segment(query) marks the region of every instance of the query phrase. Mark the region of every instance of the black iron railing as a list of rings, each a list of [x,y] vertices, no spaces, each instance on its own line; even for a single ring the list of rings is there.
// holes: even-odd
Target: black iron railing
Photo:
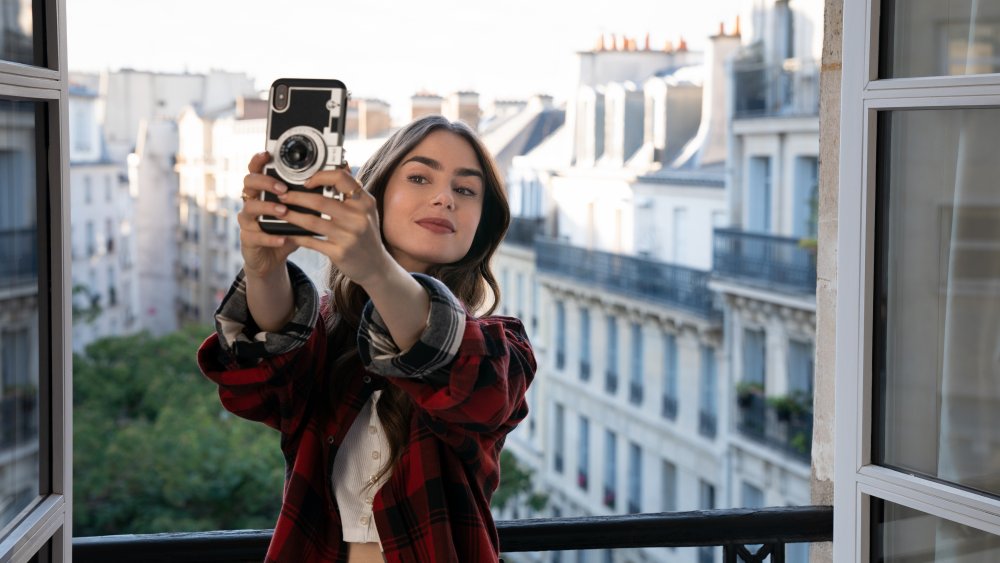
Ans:
[[[734,118],[746,118],[782,116],[818,116],[819,102],[819,68],[814,60],[790,59],[778,64],[767,65],[759,62],[745,62],[735,64],[733,70],[734,100]]]
[[[801,293],[816,294],[816,258],[814,253],[800,245],[800,239],[748,232],[736,229],[718,229],[714,230],[714,274],[719,277],[735,278],[742,281],[772,289]]]
[[[662,408],[661,413],[663,417],[671,420],[675,420],[677,416],[678,404],[676,397],[665,395],[662,398]]]
[[[37,230],[33,227],[9,230],[0,230],[0,280],[22,280],[36,278],[38,273],[38,253]]]
[[[719,318],[722,312],[715,307],[714,295],[708,287],[711,272],[625,255],[587,249],[548,239],[537,238],[535,242],[536,256],[536,266],[539,272],[566,277],[613,292],[661,303],[673,307],[683,309],[705,318]]]
[[[529,247],[534,245],[534,241],[536,236],[542,233],[543,225],[543,218],[536,218],[512,217],[508,230],[503,241],[506,243]]]
[[[722,546],[727,563],[761,561],[752,556],[756,553],[784,553],[784,546],[789,543],[832,541],[833,532],[833,509],[829,506],[808,506],[639,514],[619,516],[515,520],[497,522],[501,549],[504,553],[596,549],[618,549],[652,547],[701,547]],[[73,559],[75,563],[231,563],[262,560],[272,532],[263,530],[114,536],[78,538],[73,539]]]

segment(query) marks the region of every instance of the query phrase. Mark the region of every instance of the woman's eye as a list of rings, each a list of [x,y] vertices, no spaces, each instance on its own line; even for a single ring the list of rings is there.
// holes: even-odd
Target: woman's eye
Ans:
[[[406,178],[411,182],[419,184],[424,184],[429,183],[425,176],[419,175],[411,175]]]
[[[455,189],[459,193],[463,195],[470,196],[475,196],[477,193],[473,190],[469,188],[461,187],[459,187]]]

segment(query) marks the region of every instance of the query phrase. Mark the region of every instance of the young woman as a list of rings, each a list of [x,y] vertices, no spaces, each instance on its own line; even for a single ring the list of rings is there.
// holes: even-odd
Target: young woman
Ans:
[[[334,186],[344,200],[324,198],[320,193],[292,192],[261,172],[268,154],[254,155],[244,182],[244,207],[239,216],[244,267],[217,312],[217,331],[204,342],[197,357],[204,374],[218,384],[222,404],[232,413],[279,429],[286,468],[283,502],[266,560],[277,562],[497,562],[500,547],[488,503],[499,482],[499,455],[506,435],[528,414],[524,395],[537,366],[522,324],[516,318],[490,316],[500,293],[489,263],[509,224],[509,210],[497,166],[475,134],[466,125],[434,116],[417,120],[391,136],[353,179],[347,168],[317,173],[305,187]],[[286,258],[298,246],[318,250],[330,259],[329,289],[321,299],[305,275]],[[277,236],[262,232],[254,218],[262,214],[275,215],[326,238]],[[291,204],[323,212],[330,220],[290,210]],[[265,202],[258,197],[262,190],[275,193],[280,202]]]

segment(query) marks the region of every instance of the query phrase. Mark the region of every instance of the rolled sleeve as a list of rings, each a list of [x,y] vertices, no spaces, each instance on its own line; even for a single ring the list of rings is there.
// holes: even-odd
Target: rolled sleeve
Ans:
[[[358,346],[361,359],[368,370],[379,375],[394,377],[423,378],[431,382],[446,383],[448,376],[448,367],[454,360],[462,343],[465,327],[466,312],[464,306],[444,284],[435,278],[422,274],[411,274],[428,292],[430,300],[430,309],[426,326],[418,341],[406,351],[399,350],[381,316],[370,301],[364,309],[358,334]]]
[[[247,301],[245,272],[241,270],[215,314],[216,328],[222,348],[233,355],[238,364],[244,366],[252,365],[264,358],[284,354],[300,347],[309,339],[320,313],[320,299],[315,287],[304,272],[293,263],[287,262],[294,299],[294,313],[290,321],[278,331],[261,331],[250,315]]]

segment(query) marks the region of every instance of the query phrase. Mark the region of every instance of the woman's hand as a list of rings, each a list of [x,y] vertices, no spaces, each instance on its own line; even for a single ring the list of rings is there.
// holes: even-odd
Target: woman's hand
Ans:
[[[266,152],[254,154],[248,166],[249,173],[244,179],[244,205],[237,217],[240,228],[241,251],[244,259],[244,270],[247,275],[266,279],[278,269],[284,270],[286,258],[298,247],[289,237],[268,234],[262,230],[257,220],[259,215],[270,215],[282,218],[288,211],[286,206],[281,203],[264,201],[259,196],[261,192],[267,191],[279,196],[287,191],[287,187],[277,180],[262,173],[264,165],[269,161],[270,155]]]
[[[330,219],[288,209],[283,218],[289,222],[326,238],[322,240],[311,236],[289,236],[295,245],[315,250],[327,256],[336,267],[354,282],[366,288],[394,267],[395,263],[382,241],[379,218],[375,198],[362,188],[346,167],[337,169],[321,171],[306,181],[303,186],[315,191],[298,191],[281,193],[278,197],[283,204],[298,206],[317,211]],[[325,197],[319,191],[320,186],[333,186],[343,200]]]

